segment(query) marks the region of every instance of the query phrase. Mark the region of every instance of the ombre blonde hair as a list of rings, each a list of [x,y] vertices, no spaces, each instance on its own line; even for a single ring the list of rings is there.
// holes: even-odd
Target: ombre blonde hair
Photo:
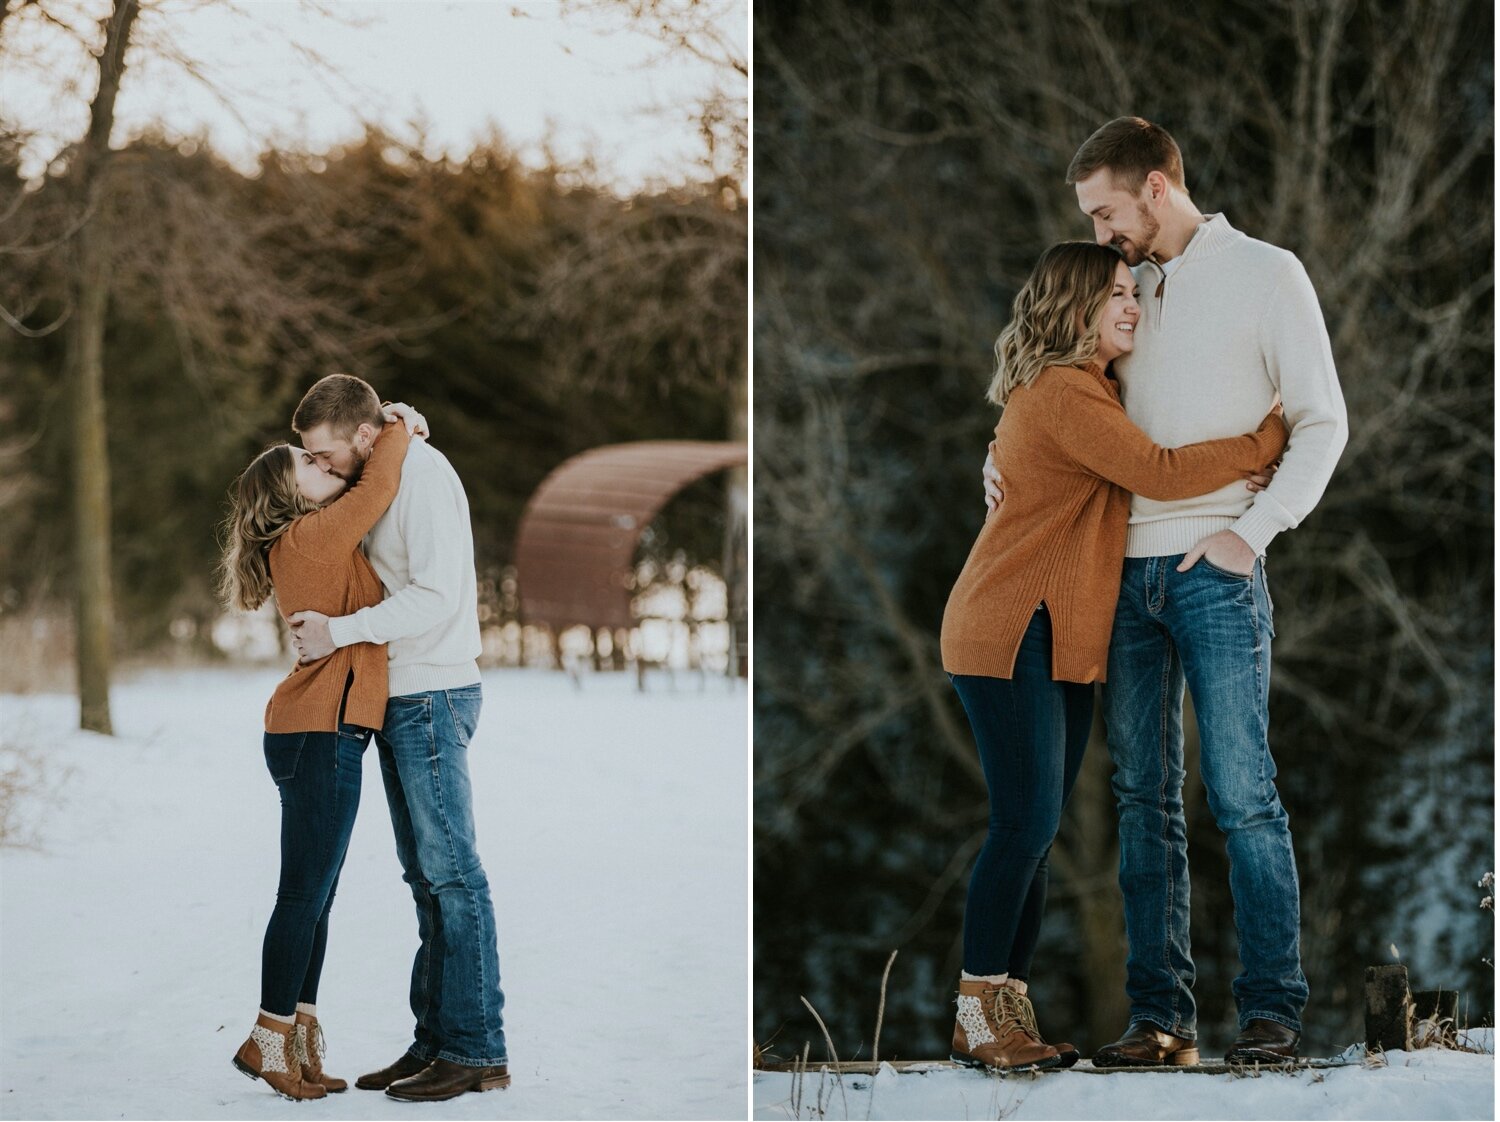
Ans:
[[[996,371],[986,394],[991,402],[1003,406],[1015,388],[1030,385],[1046,366],[1080,366],[1097,358],[1103,314],[1113,290],[1117,268],[1123,257],[1114,247],[1083,241],[1060,242],[1044,252],[1012,304],[1012,318],[995,342]]]
[[[288,444],[273,445],[258,455],[239,477],[231,492],[231,511],[221,531],[222,555],[219,567],[219,595],[228,608],[253,612],[271,597],[272,587],[268,556],[272,544],[302,515],[317,510],[317,505],[302,495],[297,486],[295,452]]]

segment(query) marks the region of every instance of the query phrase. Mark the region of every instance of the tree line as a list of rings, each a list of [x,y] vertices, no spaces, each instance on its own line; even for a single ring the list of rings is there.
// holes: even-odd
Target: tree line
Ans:
[[[460,157],[431,157],[421,136],[399,140],[371,126],[360,139],[326,152],[267,147],[249,173],[222,160],[207,141],[150,132],[110,147],[112,102],[123,81],[136,2],[117,0],[101,25],[89,134],[57,155],[41,177],[23,175],[26,133],[0,117],[0,412],[5,483],[0,489],[0,615],[75,611],[84,725],[106,731],[108,663],[121,651],[151,649],[185,620],[208,654],[216,531],[231,480],[270,441],[291,438],[289,415],[311,381],[336,370],[366,377],[384,397],[418,404],[469,490],[480,575],[497,588],[526,498],[566,456],[605,442],[668,438],[727,439],[744,431],[747,214],[733,129],[707,132],[721,149],[669,186],[620,192],[588,165],[528,166],[495,137]],[[687,495],[653,535],[716,565],[725,535],[722,485]]]

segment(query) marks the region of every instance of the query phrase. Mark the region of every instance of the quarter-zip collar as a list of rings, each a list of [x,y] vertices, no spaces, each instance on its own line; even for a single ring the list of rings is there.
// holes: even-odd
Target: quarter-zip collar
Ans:
[[[1177,261],[1173,274],[1177,273],[1192,263],[1212,256],[1245,236],[1232,227],[1223,212],[1205,216]],[[1167,281],[1167,274],[1161,264],[1148,257],[1145,261],[1158,276],[1153,289],[1153,297],[1157,302],[1156,310],[1159,323],[1164,317]]]

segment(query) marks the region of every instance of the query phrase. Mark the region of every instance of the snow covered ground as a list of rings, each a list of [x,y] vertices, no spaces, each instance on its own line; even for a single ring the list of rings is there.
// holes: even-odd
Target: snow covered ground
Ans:
[[[1265,1074],[1250,1076],[1167,1073],[1093,1074],[1081,1070],[1001,1078],[963,1069],[899,1073],[885,1064],[878,1076],[844,1075],[841,1080],[812,1070],[798,1080],[789,1073],[755,1073],[753,1119],[825,1118],[829,1119],[1186,1120],[1233,1119],[1491,1119],[1495,1117],[1493,1029],[1474,1030],[1470,1041],[1488,1055],[1435,1049],[1388,1053],[1386,1067],[1355,1066],[1309,1071],[1293,1075]]]
[[[0,757],[44,756],[43,787],[19,807],[38,848],[0,853],[0,1118],[223,1118],[745,1118],[748,1092],[747,801],[746,691],[742,682],[651,679],[649,694],[636,694],[633,674],[587,677],[580,692],[561,674],[527,670],[486,673],[484,711],[470,755],[479,839],[496,905],[513,1086],[425,1108],[356,1089],[314,1103],[288,1104],[229,1064],[256,1015],[261,937],[275,894],[279,803],[259,748],[262,709],[280,673],[226,669],[148,674],[114,688],[115,739],[76,732],[76,701],[63,695],[0,696]],[[328,1071],[349,1079],[396,1059],[411,1038],[405,990],[417,936],[413,908],[396,859],[374,749],[366,753],[363,799],[334,910],[319,1007],[329,1040]]]

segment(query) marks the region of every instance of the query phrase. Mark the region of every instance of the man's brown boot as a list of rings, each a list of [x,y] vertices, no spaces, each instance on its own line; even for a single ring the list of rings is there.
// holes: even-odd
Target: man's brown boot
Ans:
[[[384,1090],[394,1082],[416,1075],[432,1063],[430,1059],[421,1059],[408,1052],[385,1068],[357,1077],[356,1088],[368,1090]]]
[[[507,1065],[472,1067],[437,1058],[418,1074],[391,1084],[385,1092],[388,1097],[408,1101],[438,1101],[450,1099],[467,1092],[481,1092],[509,1087],[510,1081]]]
[[[348,1084],[346,1080],[326,1074],[323,1070],[323,1061],[326,1056],[326,1043],[322,1028],[315,1015],[298,1011],[296,1015],[294,1046],[297,1050],[303,1079],[308,1082],[322,1085],[329,1094],[347,1091]]]
[[[1297,1058],[1298,1032],[1277,1022],[1262,1018],[1252,1018],[1226,1053],[1226,1062],[1232,1064],[1271,1063],[1270,1064],[1293,1062]]]
[[[959,986],[958,1011],[952,1041],[951,1058],[962,1065],[1003,1070],[1038,1070],[1057,1067],[1062,1063],[1058,1050],[1036,1038],[1021,1018],[1018,992],[1006,985],[977,980],[962,979]]]
[[[1045,1043],[1038,1028],[1034,1007],[1028,995],[1017,992],[1020,1016],[1031,1035]],[[1052,1046],[1058,1051],[1060,1060],[1059,1067],[1065,1068],[1073,1066],[1081,1058],[1078,1050],[1072,1043],[1058,1043]]]
[[[1199,1049],[1193,1040],[1177,1037],[1163,1031],[1148,1022],[1136,1022],[1121,1039],[1098,1050],[1092,1058],[1094,1067],[1167,1066],[1190,1066],[1200,1063]]]
[[[322,1085],[304,1080],[295,1045],[294,1025],[277,1021],[262,1014],[258,1016],[248,1038],[233,1057],[234,1066],[249,1077],[263,1079],[282,1097],[293,1100],[319,1099],[327,1093]]]

